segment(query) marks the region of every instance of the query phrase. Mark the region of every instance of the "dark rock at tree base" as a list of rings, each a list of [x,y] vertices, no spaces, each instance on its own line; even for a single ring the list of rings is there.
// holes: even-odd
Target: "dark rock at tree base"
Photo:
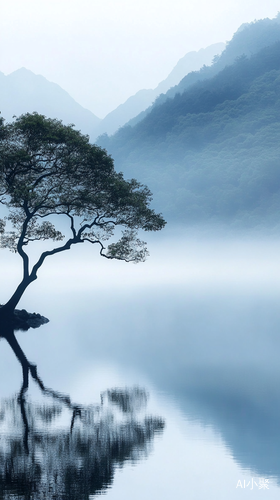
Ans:
[[[30,313],[25,310],[26,309],[20,310],[15,309],[14,314],[14,328],[16,329],[27,330],[30,328],[37,328],[44,324],[48,323],[50,321],[46,317],[42,316],[38,313]]]
[[[37,328],[49,322],[49,319],[37,313],[30,313],[28,312],[24,309],[20,310],[16,309],[13,314],[12,320],[13,328],[16,330],[22,330],[26,331],[30,328]]]

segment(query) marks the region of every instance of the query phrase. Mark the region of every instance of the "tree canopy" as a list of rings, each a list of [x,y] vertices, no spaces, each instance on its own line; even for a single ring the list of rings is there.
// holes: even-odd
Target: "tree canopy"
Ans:
[[[47,118],[36,113],[22,115],[13,122],[6,124],[2,118],[0,126],[0,202],[7,211],[7,215],[0,220],[0,246],[19,253],[23,261],[23,279],[15,293],[4,307],[13,310],[28,285],[37,278],[37,271],[47,257],[71,248],[74,244],[88,242],[99,246],[100,254],[105,258],[139,262],[145,260],[147,253],[146,244],[137,237],[138,230],[155,231],[162,229],[166,223],[161,215],[154,212],[149,206],[152,198],[149,189],[135,180],[124,180],[123,175],[115,171],[113,160],[104,149],[89,143],[88,137],[75,130],[73,125],[65,126],[61,121]],[[26,246],[33,241],[52,240],[59,243],[51,250],[44,251],[31,270]],[[63,235],[54,222],[59,215],[68,221],[69,232],[68,236]],[[122,228],[122,234],[117,241],[111,242],[117,227]],[[109,241],[107,249],[104,245]]]

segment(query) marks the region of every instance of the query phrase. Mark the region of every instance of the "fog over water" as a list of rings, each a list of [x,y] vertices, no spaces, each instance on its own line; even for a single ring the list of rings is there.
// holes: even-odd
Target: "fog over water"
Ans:
[[[168,231],[147,237],[150,255],[146,263],[136,265],[102,259],[95,248],[85,245],[48,260],[22,300],[20,306],[47,316],[51,322],[39,329],[18,333],[17,337],[28,358],[37,363],[39,374],[47,385],[68,394],[77,402],[91,404],[99,401],[100,393],[111,387],[144,386],[150,393],[149,412],[165,419],[166,425],[163,434],[156,437],[147,458],[116,470],[114,482],[106,494],[110,499],[149,498],[177,498],[205,499],[239,498],[241,493],[236,487],[238,480],[249,482],[252,477],[269,479],[270,489],[264,494],[273,499],[279,497],[280,396],[279,391],[280,301],[280,239],[273,237],[196,234],[187,236],[181,232]],[[0,344],[0,384],[2,397],[15,393],[20,388],[21,368],[3,340]],[[2,251],[1,301],[9,297],[20,275],[19,257]],[[36,399],[39,391],[32,385],[29,392]],[[245,497],[252,493],[248,487],[241,491]]]
[[[22,300],[28,300],[27,295],[34,293],[34,287],[44,295],[49,291],[53,295],[53,288],[49,289],[47,282],[50,277],[55,281],[55,288],[63,291],[73,289],[90,290],[94,293],[101,289],[121,289],[135,288],[139,291],[142,287],[175,286],[184,286],[185,292],[197,290],[201,293],[210,286],[213,291],[225,286],[231,289],[236,286],[239,291],[249,288],[254,293],[262,292],[264,288],[280,287],[278,276],[280,268],[279,252],[280,248],[280,238],[272,234],[252,233],[240,232],[236,234],[225,230],[186,231],[186,229],[168,229],[156,234],[143,233],[140,237],[146,240],[150,255],[145,263],[139,265],[100,258],[98,245],[85,244],[73,246],[71,250],[48,258],[38,273],[38,279],[28,290]],[[3,283],[12,291],[21,276],[21,258],[3,249],[1,253]],[[32,262],[47,245],[35,244],[30,253]],[[50,249],[55,245],[49,243]],[[255,283],[257,288],[252,289]]]

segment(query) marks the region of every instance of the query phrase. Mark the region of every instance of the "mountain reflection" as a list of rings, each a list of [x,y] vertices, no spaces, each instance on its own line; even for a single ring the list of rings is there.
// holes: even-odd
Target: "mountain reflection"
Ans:
[[[145,390],[138,387],[108,390],[101,394],[101,404],[87,406],[74,404],[69,397],[46,387],[38,376],[36,367],[29,363],[15,339],[13,329],[1,330],[1,336],[7,339],[23,367],[23,385],[18,395],[0,401],[0,499],[14,498],[18,500],[61,499],[73,500],[88,499],[90,495],[99,494],[112,484],[116,467],[122,467],[126,461],[135,462],[148,454],[155,434],[163,431],[164,423],[161,418],[148,416],[145,411],[147,400],[147,394]],[[28,380],[28,370],[40,388],[44,397],[42,403],[34,402],[27,396]]]
[[[192,387],[186,385],[185,390],[178,394],[178,398],[182,403],[182,408],[205,426],[210,425],[219,433],[234,459],[244,471],[250,470],[253,475],[261,477],[273,477],[280,485],[280,465],[279,461],[280,439],[280,405],[279,382],[279,372],[273,372],[270,376],[253,367],[246,371],[239,368],[239,374],[237,370],[230,372],[230,368],[217,371],[212,370],[212,375],[203,371],[204,385],[193,382]],[[202,379],[201,372],[197,379]],[[189,379],[194,375],[189,374]]]

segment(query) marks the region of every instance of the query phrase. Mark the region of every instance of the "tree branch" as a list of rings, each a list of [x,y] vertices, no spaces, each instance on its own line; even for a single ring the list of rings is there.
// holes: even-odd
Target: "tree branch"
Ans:
[[[73,244],[82,243],[84,241],[77,237],[76,238],[72,238],[68,240],[65,244],[60,247],[55,248],[52,250],[43,252],[35,265],[34,265],[30,274],[30,277],[35,280],[37,276],[37,272],[38,270],[42,265],[45,259],[49,256],[56,255],[54,254],[60,253],[66,250],[69,250]]]
[[[70,213],[66,213],[66,215],[70,218],[71,224],[70,222],[70,227],[74,238],[78,237],[77,236],[76,230],[74,226],[74,217],[69,214]]]
[[[96,221],[97,221],[98,217],[98,215],[91,224],[87,224],[89,223],[83,225],[79,230],[77,234],[78,237],[81,238],[83,232],[87,229],[93,229],[91,228],[95,225],[98,225]]]
[[[54,175],[53,169],[52,171],[51,171],[46,174],[44,174],[37,178],[36,180],[33,184],[32,189],[34,189],[42,180],[46,178]]]
[[[24,242],[26,235],[28,224],[30,222],[31,218],[26,202],[26,213],[29,213],[23,224],[21,234],[18,241],[17,246],[17,250],[23,261],[23,279],[27,278],[29,275],[29,258],[25,251],[23,250]]]

